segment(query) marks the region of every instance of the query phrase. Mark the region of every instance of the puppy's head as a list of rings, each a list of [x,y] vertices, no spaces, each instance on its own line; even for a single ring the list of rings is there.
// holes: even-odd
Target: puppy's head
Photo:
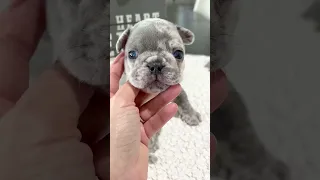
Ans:
[[[185,45],[193,44],[194,38],[194,34],[189,30],[162,19],[156,18],[143,20],[131,27],[125,30],[119,38],[116,47],[118,52],[123,49],[125,53],[125,72],[130,83],[137,88],[138,88],[147,93],[158,93],[166,90],[169,86],[177,84],[181,82],[184,68],[184,63]]]

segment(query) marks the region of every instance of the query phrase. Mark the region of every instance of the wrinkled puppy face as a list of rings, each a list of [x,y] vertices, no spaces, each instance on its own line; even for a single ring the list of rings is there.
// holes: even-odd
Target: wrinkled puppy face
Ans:
[[[158,93],[166,90],[169,86],[177,84],[181,82],[184,68],[184,57],[185,49],[184,45],[192,44],[194,40],[194,34],[189,30],[162,19],[156,18],[142,20],[133,26],[133,27],[126,29],[120,37],[117,43],[117,52],[124,48],[125,56],[125,72],[130,83],[137,88],[138,88],[147,93]]]

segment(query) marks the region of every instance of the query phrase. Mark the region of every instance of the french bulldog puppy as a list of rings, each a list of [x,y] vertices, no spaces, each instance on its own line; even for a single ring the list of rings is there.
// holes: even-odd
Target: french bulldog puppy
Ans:
[[[48,32],[54,46],[54,60],[61,64],[69,73],[81,82],[96,87],[105,91],[109,91],[109,72],[110,56],[109,52],[110,42],[110,27],[109,0],[59,0],[55,1],[47,0],[47,4]],[[185,50],[184,45],[191,44],[194,39],[194,34],[189,30],[161,19],[151,19],[141,21],[131,28],[127,29],[119,39],[118,46],[119,50],[124,48],[126,52],[125,67],[125,73],[132,84],[137,87],[148,93],[158,93],[165,90],[170,86],[181,82],[184,65],[184,56]],[[189,102],[186,92],[182,91],[175,101],[179,107],[177,116],[189,125],[198,125],[201,121],[200,113],[196,112]],[[158,147],[157,141],[159,134],[158,132],[150,142],[150,152],[155,151]],[[155,159],[151,157],[149,162],[154,162]]]
[[[171,86],[180,83],[183,78],[183,72],[185,65],[185,61],[184,57],[185,51],[185,45],[189,45],[193,43],[194,39],[194,33],[183,27],[174,24],[166,20],[158,18],[153,18],[149,19],[143,20],[126,29],[118,39],[116,46],[118,52],[122,50],[125,52],[125,72],[127,80],[134,86],[140,89],[146,93],[157,94],[165,90]],[[195,111],[188,100],[186,92],[183,89],[181,93],[174,101],[179,105],[177,116],[186,123],[192,126],[197,125],[202,121],[199,113]],[[149,145],[150,153],[154,152],[159,148],[157,143],[159,134],[158,132],[152,139]],[[154,156],[150,156],[149,160],[152,164],[156,160]]]
[[[48,32],[53,41],[54,47],[54,61],[58,61],[69,73],[81,82],[97,87],[101,88],[108,92],[109,78],[109,74],[110,50],[110,16],[109,12],[110,0],[58,0],[54,1],[48,0],[46,2],[47,6]]]

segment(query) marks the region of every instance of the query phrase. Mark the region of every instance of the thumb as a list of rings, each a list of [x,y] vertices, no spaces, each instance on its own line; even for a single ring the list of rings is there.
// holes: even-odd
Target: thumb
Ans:
[[[148,164],[149,154],[149,150],[147,146],[146,146],[142,143],[140,143],[140,155],[137,163],[138,167],[137,169],[141,170],[141,172],[139,172],[140,178],[141,179],[147,179],[148,173]]]
[[[125,106],[129,104],[127,103],[134,103],[135,99],[137,96],[140,90],[131,85],[129,82],[127,82],[122,86],[121,86],[114,96],[113,99],[114,97],[115,102],[119,103],[120,106]]]
[[[215,158],[216,152],[217,141],[214,135],[211,134],[210,137],[210,158],[211,164],[212,164]]]

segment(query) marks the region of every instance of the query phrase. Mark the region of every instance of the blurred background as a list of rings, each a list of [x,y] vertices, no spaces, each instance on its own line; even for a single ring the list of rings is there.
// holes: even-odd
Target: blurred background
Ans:
[[[218,140],[218,147],[222,147],[217,158],[219,172],[213,173],[226,177],[221,179],[228,179],[233,174],[238,173],[238,179],[263,180],[320,180],[320,144],[318,138],[320,134],[320,95],[319,72],[320,62],[320,36],[319,32],[320,16],[320,9],[319,0],[286,0],[282,1],[270,0],[242,0],[241,4],[238,24],[234,34],[235,40],[235,47],[233,59],[225,68],[230,84],[230,91],[229,96],[225,102],[211,117],[211,128]],[[226,174],[220,174],[223,170]]]
[[[177,24],[185,27],[193,31],[195,35],[195,40],[194,44],[186,47],[186,52],[190,54],[195,54],[210,55],[210,39],[209,41],[210,33],[210,0],[166,0],[166,19]]]

